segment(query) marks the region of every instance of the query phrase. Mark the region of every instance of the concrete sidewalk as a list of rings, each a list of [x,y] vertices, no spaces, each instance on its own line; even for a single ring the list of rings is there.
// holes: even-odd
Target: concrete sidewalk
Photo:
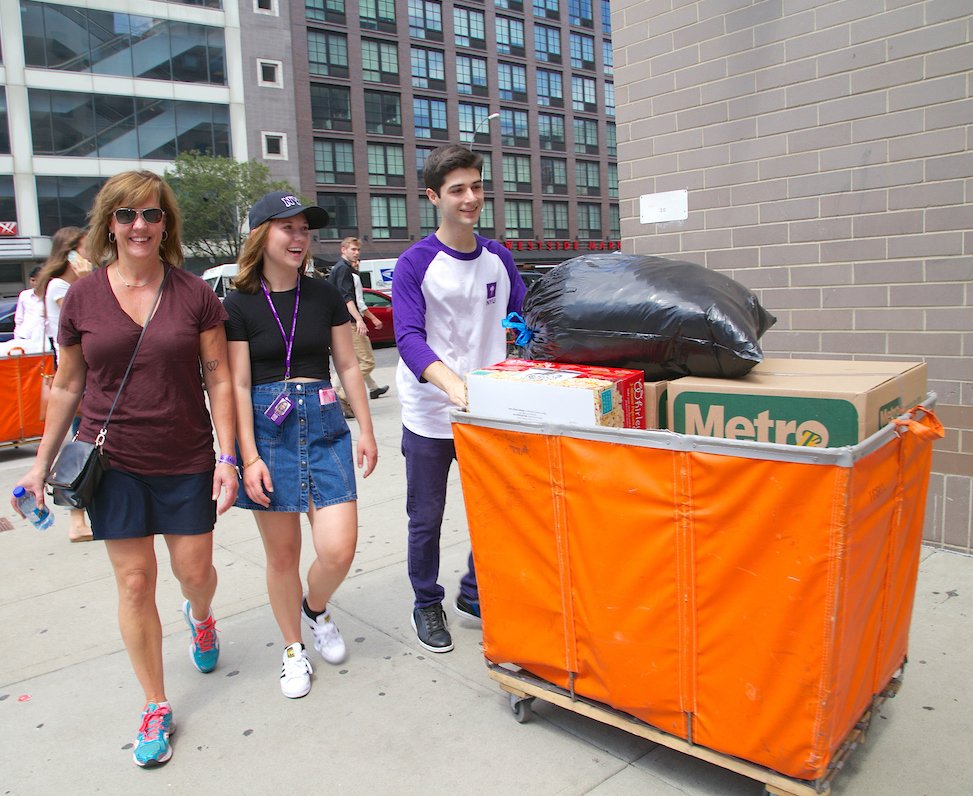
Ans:
[[[258,794],[299,788],[321,792],[420,794],[760,794],[759,783],[552,705],[535,703],[533,721],[516,724],[504,693],[488,677],[479,645],[479,630],[451,619],[456,650],[440,656],[419,648],[410,624],[412,597],[406,573],[405,484],[394,377],[395,349],[377,350],[377,381],[394,385],[388,395],[371,402],[380,450],[378,471],[360,485],[360,538],[353,569],[331,604],[350,651],[345,664],[329,667],[311,649],[316,681],[308,698],[286,701],[278,687],[281,641],[266,598],[263,550],[250,512],[233,509],[217,523],[215,561],[220,579],[215,605],[223,651],[217,671],[203,676],[191,667],[178,587],[169,570],[165,544],[156,543],[160,564],[158,600],[164,624],[167,688],[177,724],[172,762],[157,770],[139,770],[131,763],[131,748],[143,699],[117,631],[115,584],[101,543],[69,544],[67,510],[60,509],[53,529],[38,534],[0,503],[0,515],[14,521],[15,531],[0,533],[0,793],[211,793]],[[864,746],[855,751],[834,781],[833,794],[969,796],[973,791],[973,771],[966,762],[973,736],[973,559],[926,548],[923,552],[907,668],[901,693],[883,705]],[[444,530],[442,578],[449,602],[454,598],[470,542],[455,467]],[[34,448],[0,451],[0,492],[6,495],[28,466]]]

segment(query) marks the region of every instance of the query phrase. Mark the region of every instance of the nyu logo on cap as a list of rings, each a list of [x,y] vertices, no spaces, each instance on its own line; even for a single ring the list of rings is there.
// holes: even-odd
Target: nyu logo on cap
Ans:
[[[248,215],[249,227],[251,231],[271,219],[288,218],[303,213],[310,229],[319,229],[328,225],[330,219],[328,213],[323,209],[315,205],[304,206],[300,199],[291,193],[282,191],[274,191],[263,196],[254,204]]]

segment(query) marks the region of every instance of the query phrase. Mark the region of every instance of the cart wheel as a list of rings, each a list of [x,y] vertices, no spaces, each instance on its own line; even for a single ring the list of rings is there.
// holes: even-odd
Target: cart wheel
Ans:
[[[512,712],[516,721],[522,724],[528,722],[532,716],[532,704],[535,697],[519,697],[510,693],[509,699]]]

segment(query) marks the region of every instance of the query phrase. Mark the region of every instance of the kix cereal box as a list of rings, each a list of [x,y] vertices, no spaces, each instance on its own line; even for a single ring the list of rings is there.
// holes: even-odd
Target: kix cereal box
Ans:
[[[644,372],[636,370],[525,360],[509,359],[491,366],[473,371],[467,375],[468,405],[471,413],[509,420],[623,428],[646,428],[646,417]]]
[[[927,397],[927,369],[925,363],[892,361],[785,359],[770,358],[763,361],[742,378],[726,379],[686,377],[670,382],[668,389],[669,429],[687,434],[815,447],[838,447],[857,444]]]

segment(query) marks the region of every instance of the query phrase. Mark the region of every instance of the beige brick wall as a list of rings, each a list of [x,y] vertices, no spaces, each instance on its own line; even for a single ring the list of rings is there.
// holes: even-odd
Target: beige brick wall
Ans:
[[[936,446],[927,512],[926,539],[953,549],[973,551],[973,108],[973,6],[969,0],[612,0],[622,237],[624,251],[678,257],[722,271],[755,290],[779,321],[763,340],[766,353],[926,361],[948,436]],[[640,195],[687,188],[690,214],[686,221],[642,225],[639,219]]]

